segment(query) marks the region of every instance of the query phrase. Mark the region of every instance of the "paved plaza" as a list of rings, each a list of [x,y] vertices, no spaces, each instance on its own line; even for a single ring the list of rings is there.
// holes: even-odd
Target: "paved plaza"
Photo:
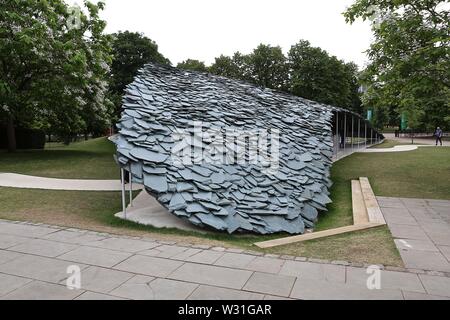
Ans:
[[[407,268],[414,268],[446,272],[450,272],[450,201],[439,200],[377,197],[380,206],[404,263]]]
[[[184,244],[141,238],[124,237],[82,230],[0,220],[0,299],[242,299],[448,299],[450,295],[450,278],[448,273],[419,270],[399,270],[387,267],[381,270],[381,289],[368,290],[366,267],[360,267],[344,262],[323,263],[313,259],[282,257],[254,252],[247,252],[237,249]],[[81,270],[80,289],[69,289],[66,285],[74,266]]]

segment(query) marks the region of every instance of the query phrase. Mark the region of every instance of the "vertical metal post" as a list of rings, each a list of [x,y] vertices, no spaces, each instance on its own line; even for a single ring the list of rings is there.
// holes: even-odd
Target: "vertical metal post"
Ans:
[[[344,128],[343,132],[344,136],[343,142],[344,141],[343,148],[343,150],[344,148],[343,153],[345,157],[346,143],[346,136],[347,126],[346,128],[347,120],[346,121],[347,117],[346,113],[344,113],[344,114]]]
[[[351,144],[351,150],[353,153],[354,143],[354,116],[352,113],[352,129]]]
[[[130,163],[129,172],[129,203],[132,208],[133,204],[133,200],[132,195],[133,187],[132,178],[131,165]]]
[[[364,134],[365,144],[365,148],[367,148],[367,123],[365,120],[365,130]]]
[[[371,141],[370,139],[371,143],[370,143],[372,146],[373,142],[373,128],[371,128]]]
[[[339,111],[336,111],[336,142],[336,161],[338,158],[339,149],[340,145],[339,130]]]
[[[125,181],[124,170],[125,169],[121,168],[121,183],[122,207],[123,210],[122,211],[124,215],[125,220],[126,218],[126,208],[125,191]]]
[[[358,150],[360,146],[360,134],[361,136],[360,128],[361,130],[360,123],[360,119],[358,116]]]

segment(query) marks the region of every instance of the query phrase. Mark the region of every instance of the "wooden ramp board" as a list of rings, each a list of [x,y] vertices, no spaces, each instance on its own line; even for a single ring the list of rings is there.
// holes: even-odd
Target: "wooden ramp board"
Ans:
[[[370,223],[375,223],[386,224],[386,222],[377,201],[369,182],[368,177],[360,177],[359,179],[363,196],[368,217]]]
[[[361,188],[360,181],[358,180],[353,180],[351,181],[352,193],[352,204],[353,220],[353,224],[355,225],[359,225],[369,223],[369,220],[365,205],[365,204]]]
[[[332,229],[294,236],[286,237],[267,241],[259,242],[255,243],[255,245],[261,248],[267,248],[299,242],[319,238],[337,235],[354,231],[362,230],[375,227],[381,226],[384,224],[372,223],[365,223],[367,224],[354,225],[346,226],[338,228]]]

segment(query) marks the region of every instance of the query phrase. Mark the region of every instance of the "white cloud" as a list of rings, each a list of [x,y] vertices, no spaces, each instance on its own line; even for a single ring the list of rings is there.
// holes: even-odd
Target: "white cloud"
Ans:
[[[368,49],[371,39],[371,33],[369,24],[360,22],[350,25],[346,24],[342,13],[346,7],[352,4],[353,0],[197,0],[106,0],[106,9],[100,16],[108,22],[107,32],[112,32],[129,30],[143,33],[158,44],[161,53],[167,57],[175,64],[188,58],[198,59],[210,64],[221,54],[230,55],[236,51],[248,53],[260,43],[280,45],[286,53],[291,45],[302,39],[309,40],[314,46],[318,46],[341,59],[356,62],[361,68],[367,60],[364,51]],[[81,2],[83,0],[67,0],[68,3]]]

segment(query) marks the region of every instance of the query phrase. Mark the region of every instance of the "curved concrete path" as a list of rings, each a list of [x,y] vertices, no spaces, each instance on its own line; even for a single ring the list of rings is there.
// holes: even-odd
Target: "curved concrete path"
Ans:
[[[77,179],[66,179],[50,178],[31,176],[12,173],[0,173],[0,187],[28,188],[35,189],[58,190],[81,191],[121,191],[121,185],[120,180],[99,180]],[[143,188],[143,185],[133,184],[133,190],[139,190]]]
[[[415,150],[419,147],[428,147],[431,145],[396,145],[396,146],[389,148],[373,148],[363,149],[356,152],[369,153],[373,153],[392,152],[400,152],[411,151]]]

